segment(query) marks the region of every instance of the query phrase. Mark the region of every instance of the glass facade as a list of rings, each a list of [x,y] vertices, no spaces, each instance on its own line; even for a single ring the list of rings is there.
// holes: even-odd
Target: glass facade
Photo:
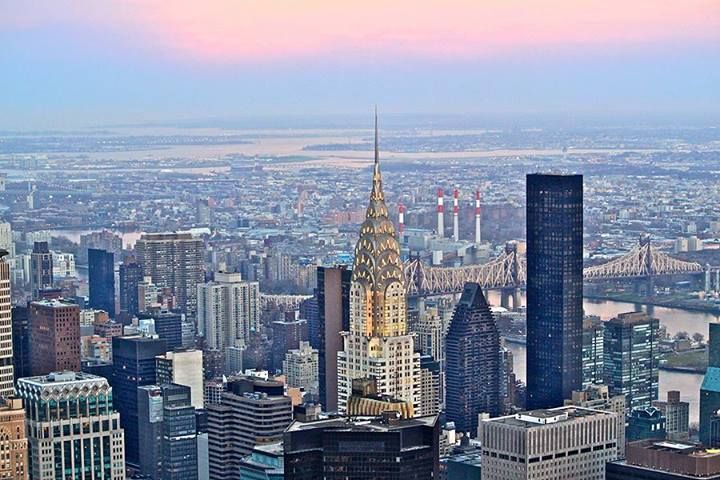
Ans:
[[[89,301],[92,308],[106,311],[112,319],[115,317],[115,297],[114,264],[114,257],[113,253],[104,250],[88,248]]]
[[[571,398],[572,391],[582,389],[582,333],[583,311],[582,305],[583,283],[583,179],[581,175],[555,175],[531,174],[527,177],[527,204],[526,208],[527,228],[527,409],[551,408],[563,405],[564,399]]]

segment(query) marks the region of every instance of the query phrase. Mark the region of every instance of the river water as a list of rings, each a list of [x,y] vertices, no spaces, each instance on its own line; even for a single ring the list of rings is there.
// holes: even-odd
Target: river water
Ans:
[[[589,315],[597,315],[603,320],[607,320],[620,313],[633,311],[644,310],[660,320],[661,324],[665,326],[669,334],[673,335],[679,331],[685,331],[691,334],[701,332],[708,339],[708,323],[718,321],[718,316],[712,314],[665,307],[658,307],[606,300],[596,300],[584,299],[584,312]],[[697,423],[699,416],[699,392],[703,376],[698,374],[675,372],[660,370],[659,375],[659,399],[666,399],[668,390],[679,390],[681,394],[681,400],[690,402],[690,423]],[[526,380],[526,346],[507,343],[514,356],[514,370],[519,380]],[[498,293],[491,291],[488,296],[489,302],[494,305],[499,305],[500,301]],[[525,300],[524,295],[521,300],[524,305]]]

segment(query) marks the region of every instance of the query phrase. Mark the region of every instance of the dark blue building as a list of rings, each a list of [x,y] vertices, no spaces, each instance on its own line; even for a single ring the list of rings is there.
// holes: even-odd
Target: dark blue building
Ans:
[[[583,282],[583,179],[581,175],[555,175],[531,174],[527,177],[527,204],[526,208],[527,234],[527,409],[551,408],[563,405],[564,399],[571,398],[572,390],[580,390],[582,385],[582,332],[583,310],[582,304]]]
[[[189,387],[176,384],[165,384],[161,386],[163,398],[162,443],[162,480],[198,480],[197,436],[195,410],[191,403],[191,392]]]
[[[474,437],[477,433],[479,413],[489,413],[492,417],[501,414],[500,349],[499,334],[495,320],[483,294],[480,285],[476,283],[467,283],[454,313],[446,338],[446,420],[454,422],[458,431],[468,433]]]
[[[720,410],[720,323],[709,323],[709,334],[708,347],[709,351],[708,360],[708,367],[704,377],[700,392],[700,422],[699,437],[701,442],[706,445],[712,445],[717,443],[717,439],[713,438],[712,425],[713,416]]]
[[[113,359],[113,372],[112,385],[114,392],[114,405],[120,414],[121,424],[125,431],[126,463],[137,466],[139,461],[138,404],[138,394],[137,388],[141,386],[156,384],[156,356],[167,352],[166,343],[163,339],[137,336],[112,337]]]
[[[154,310],[149,312],[141,313],[137,316],[141,319],[153,319],[154,329],[159,338],[165,340],[168,352],[176,349],[182,347],[182,314],[175,312],[171,312],[164,310]]]
[[[91,308],[105,310],[111,318],[115,318],[115,292],[114,269],[114,254],[105,250],[96,249],[88,248],[89,302]]]
[[[125,259],[119,268],[119,302],[120,312],[124,314],[124,318],[128,319],[139,313],[138,285],[143,281],[143,271],[142,267],[133,256]]]

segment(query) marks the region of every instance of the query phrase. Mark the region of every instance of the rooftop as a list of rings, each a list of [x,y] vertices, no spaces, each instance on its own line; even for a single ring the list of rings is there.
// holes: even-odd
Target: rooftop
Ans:
[[[514,426],[528,428],[535,428],[567,421],[584,417],[614,415],[612,412],[581,407],[572,406],[557,407],[559,408],[536,410],[523,412],[513,415],[483,419],[482,421],[487,422],[501,423]]]
[[[388,423],[384,423],[377,417],[335,418],[306,422],[293,421],[285,432],[293,432],[321,428],[330,428],[349,431],[353,430],[358,431],[366,431],[387,432],[415,426],[433,426],[437,420],[437,416],[426,416],[407,419],[402,419]]]
[[[62,371],[64,372],[52,372],[46,375],[22,378],[18,380],[28,384],[42,385],[40,386],[57,385],[63,385],[75,383],[81,381],[100,381],[107,382],[106,378],[88,373],[82,372]]]

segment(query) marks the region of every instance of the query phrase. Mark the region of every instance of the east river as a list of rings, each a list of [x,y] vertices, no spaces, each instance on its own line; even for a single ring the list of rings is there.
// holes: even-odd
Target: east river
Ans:
[[[603,320],[607,320],[620,313],[633,311],[644,310],[660,320],[661,324],[665,326],[669,334],[673,336],[676,332],[685,331],[691,335],[696,332],[702,333],[708,339],[708,323],[718,321],[718,317],[714,314],[662,307],[658,307],[606,300],[596,300],[584,299],[584,306],[585,314],[598,316]],[[685,373],[660,370],[659,375],[659,399],[664,400],[669,390],[679,390],[681,394],[681,400],[690,402],[690,423],[697,423],[699,416],[699,390],[702,382],[703,376],[699,374]],[[526,346],[507,343],[514,356],[514,370],[519,380],[525,381],[526,375]],[[490,292],[489,301],[493,304],[499,304],[499,297],[497,292]]]

